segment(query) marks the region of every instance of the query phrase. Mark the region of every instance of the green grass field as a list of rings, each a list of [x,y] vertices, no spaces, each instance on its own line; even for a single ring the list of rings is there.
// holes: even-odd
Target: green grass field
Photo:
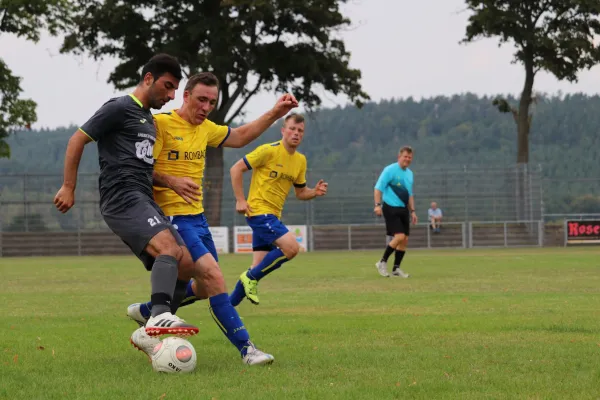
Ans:
[[[329,399],[596,399],[600,398],[600,248],[571,249],[524,249],[433,251],[415,250],[408,253],[403,267],[413,275],[408,280],[379,277],[374,266],[381,252],[345,252],[305,253],[259,283],[261,306],[245,302],[238,308],[255,344],[277,358],[271,367],[247,367],[212,320],[205,301],[181,309],[179,315],[200,327],[200,334],[190,339],[198,354],[198,368],[189,375],[164,375],[153,372],[146,356],[129,345],[129,336],[137,326],[125,316],[127,304],[146,299],[149,289],[149,275],[134,257],[108,257],[0,259],[1,348],[0,369],[0,399]],[[250,261],[250,256],[228,255],[220,259],[230,289]]]

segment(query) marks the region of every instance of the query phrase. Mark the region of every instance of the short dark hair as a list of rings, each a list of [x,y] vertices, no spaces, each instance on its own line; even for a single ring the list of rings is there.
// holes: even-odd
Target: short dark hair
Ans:
[[[217,77],[213,73],[209,72],[201,72],[203,73],[198,73],[191,76],[188,80],[185,87],[184,91],[192,91],[196,85],[201,84],[206,85],[204,86],[215,87],[213,86],[219,87],[219,81]]]
[[[178,80],[181,80],[182,78],[181,66],[176,58],[170,55],[164,53],[160,53],[152,57],[144,66],[142,70],[141,77],[142,81],[147,73],[151,73],[154,79],[157,80],[166,73],[170,73],[172,76]]]
[[[412,147],[408,146],[402,146],[404,147],[400,148],[399,154],[406,152],[410,154],[414,153]]]
[[[286,116],[284,120],[284,125],[288,120],[292,119],[296,123],[304,123],[305,121],[305,119],[303,115],[294,113],[292,113],[287,116]]]

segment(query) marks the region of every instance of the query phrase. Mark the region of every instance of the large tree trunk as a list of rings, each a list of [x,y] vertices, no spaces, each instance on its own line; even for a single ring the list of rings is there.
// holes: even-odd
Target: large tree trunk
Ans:
[[[518,136],[517,145],[517,164],[527,164],[529,160],[529,140],[530,120],[529,109],[532,102],[532,94],[535,74],[533,64],[533,58],[525,62],[525,66],[526,74],[524,87],[521,96],[519,104],[519,109],[517,119]]]
[[[205,176],[203,188],[203,202],[205,213],[209,226],[220,226],[221,222],[221,218],[224,172],[224,148],[219,148],[207,147],[206,155]],[[213,122],[220,125],[224,124],[225,116],[222,109],[215,108],[208,118]],[[221,82],[224,82],[223,78],[220,78]]]
[[[203,188],[205,213],[209,226],[220,226],[223,188],[224,167],[223,148],[216,148],[208,147],[206,154],[206,163],[205,178]]]
[[[530,191],[528,175],[529,175],[528,167],[529,157],[529,144],[530,118],[529,111],[532,100],[532,94],[535,74],[533,64],[533,56],[525,61],[525,70],[526,74],[525,81],[519,104],[519,109],[517,117],[517,129],[518,133],[517,144],[517,163],[516,186],[516,203],[517,219],[520,221],[527,221],[531,220],[530,207],[528,207],[530,200]]]

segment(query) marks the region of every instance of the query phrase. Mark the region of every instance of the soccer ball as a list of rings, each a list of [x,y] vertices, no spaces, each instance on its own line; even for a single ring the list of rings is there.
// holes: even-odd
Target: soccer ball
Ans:
[[[171,373],[187,373],[191,372],[195,369],[197,362],[197,356],[194,348],[190,342],[180,337],[168,337],[163,340],[155,347],[153,356],[151,357],[153,369],[158,372]]]

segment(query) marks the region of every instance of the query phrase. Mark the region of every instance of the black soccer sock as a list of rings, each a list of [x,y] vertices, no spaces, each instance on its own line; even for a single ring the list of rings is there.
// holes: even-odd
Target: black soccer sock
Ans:
[[[396,250],[395,253],[395,258],[394,262],[393,271],[395,271],[400,268],[399,267],[405,254],[405,251],[400,250]]]
[[[177,261],[175,257],[168,255],[159,255],[154,262],[151,273],[151,297],[152,307],[151,314],[153,317],[171,311],[171,305],[173,298],[178,274]]]
[[[394,251],[395,250],[388,245],[386,248],[382,258],[381,261],[386,262],[390,256]]]
[[[190,281],[186,280],[184,281],[177,279],[174,293],[173,300],[171,304],[171,313],[175,315],[182,302],[186,298],[187,286]]]

